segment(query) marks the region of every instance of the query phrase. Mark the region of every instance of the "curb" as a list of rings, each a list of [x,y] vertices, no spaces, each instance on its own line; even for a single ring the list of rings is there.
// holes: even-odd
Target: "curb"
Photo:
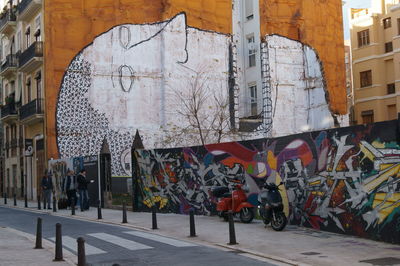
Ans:
[[[68,250],[64,248],[63,249],[63,256],[64,262],[68,263],[70,265],[76,266],[77,263],[74,261],[77,261],[76,257],[73,253]],[[35,243],[35,236],[31,234],[21,231],[9,227],[5,227],[4,229],[23,237],[29,240],[30,242]],[[55,252],[54,243],[44,238],[42,238],[42,243],[43,249],[48,251],[54,254]]]
[[[291,260],[276,256],[262,253],[257,252],[242,248],[234,247],[230,245],[224,244],[220,244],[216,243],[215,245],[231,250],[236,251],[242,252],[243,253],[247,253],[256,256],[268,259],[275,261],[281,262],[289,265],[298,266],[310,266],[312,265],[301,263],[299,263]]]
[[[27,208],[20,206],[11,206],[0,204],[0,206],[17,209],[23,210],[35,213],[46,214],[61,217],[72,219],[98,223],[105,224],[114,225],[123,227],[127,227],[143,231],[150,232],[153,234],[161,236],[173,238],[188,242],[199,244],[213,248],[223,249],[228,250],[239,251],[242,253],[246,253],[257,257],[262,258],[295,266],[311,266],[308,264],[300,263],[284,258],[272,255],[257,252],[247,249],[239,248],[224,244],[206,242],[202,241],[194,241],[190,239],[186,239],[178,238],[177,237],[159,233],[149,228],[144,227],[127,223],[120,223],[109,221],[102,219],[101,220],[94,218],[87,217],[76,215],[75,216],[62,214],[56,212],[39,210],[35,209]],[[52,242],[45,240],[50,243]],[[71,265],[77,265],[76,264]]]

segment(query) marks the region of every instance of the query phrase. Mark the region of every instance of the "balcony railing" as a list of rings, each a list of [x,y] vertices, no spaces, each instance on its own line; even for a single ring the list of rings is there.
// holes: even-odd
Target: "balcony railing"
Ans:
[[[10,143],[10,147],[12,148],[16,148],[18,145],[18,139],[12,139]]]
[[[16,21],[16,17],[15,13],[9,10],[3,15],[3,16],[0,21],[0,29],[4,27],[3,26],[7,23],[12,21],[14,22]]]
[[[43,42],[39,41],[37,41],[30,45],[24,52],[23,51],[19,57],[19,67],[21,67],[31,60],[32,58],[37,57],[42,57],[43,55]]]
[[[11,103],[7,104],[1,108],[1,118],[3,118],[10,115],[15,115],[17,114],[15,106],[15,103]]]
[[[16,67],[18,66],[18,62],[17,57],[15,54],[10,54],[6,56],[6,59],[4,63],[2,64],[1,69],[0,71],[2,72],[6,70],[8,68],[12,67]]]
[[[18,5],[18,7],[17,8],[19,13],[21,14],[29,5],[32,1],[33,0],[22,0]]]
[[[39,114],[43,114],[44,112],[44,106],[43,99],[36,99],[24,105],[20,108],[20,120],[26,119],[27,118],[33,115]]]

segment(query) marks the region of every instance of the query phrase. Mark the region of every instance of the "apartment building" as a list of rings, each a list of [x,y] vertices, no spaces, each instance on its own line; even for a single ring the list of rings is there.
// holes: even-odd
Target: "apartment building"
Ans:
[[[400,54],[398,53],[400,50],[400,4],[398,0],[373,0],[371,8],[350,10],[350,27],[352,54],[352,58],[354,101],[354,119],[357,124],[377,122],[387,120],[396,119],[399,111],[400,101]]]
[[[43,34],[42,30],[43,21],[41,0],[30,0],[14,1],[10,0],[6,2],[0,21],[1,47],[1,65],[0,76],[2,80],[2,96],[1,118],[4,134],[4,160],[5,166],[4,183],[5,191],[11,194],[15,194],[19,197],[26,195],[32,199],[36,197],[40,179],[45,170],[44,133],[44,105],[43,100],[44,96],[43,85]]]

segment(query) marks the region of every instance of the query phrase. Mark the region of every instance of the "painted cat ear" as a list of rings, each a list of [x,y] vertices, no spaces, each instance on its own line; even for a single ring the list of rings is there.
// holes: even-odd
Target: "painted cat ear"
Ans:
[[[118,35],[120,44],[124,49],[128,49],[130,45],[131,41],[131,34],[130,29],[126,26],[123,25],[119,27],[118,31]]]
[[[164,37],[167,51],[172,51],[174,56],[178,63],[186,63],[188,59],[187,46],[187,30],[186,17],[185,13],[181,13],[176,16],[169,21],[167,23],[163,30]]]

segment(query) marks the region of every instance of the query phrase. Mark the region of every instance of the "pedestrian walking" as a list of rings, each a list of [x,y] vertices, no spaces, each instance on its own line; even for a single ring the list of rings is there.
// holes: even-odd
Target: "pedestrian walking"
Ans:
[[[47,208],[50,209],[51,209],[51,196],[53,189],[52,175],[49,172],[47,175],[43,176],[41,183],[41,186],[43,194],[43,208],[46,209],[46,202],[47,204]]]
[[[80,205],[81,211],[88,210],[89,208],[89,203],[88,188],[88,184],[92,183],[95,181],[93,180],[87,180],[86,175],[86,170],[84,169],[82,169],[78,175],[77,178],[79,195],[80,199]]]
[[[76,189],[77,185],[76,176],[74,175],[74,171],[68,169],[67,174],[64,178],[62,184],[62,191],[66,194],[67,198],[68,206],[72,208],[73,204],[75,206],[77,202],[77,200],[76,193],[77,193]]]

